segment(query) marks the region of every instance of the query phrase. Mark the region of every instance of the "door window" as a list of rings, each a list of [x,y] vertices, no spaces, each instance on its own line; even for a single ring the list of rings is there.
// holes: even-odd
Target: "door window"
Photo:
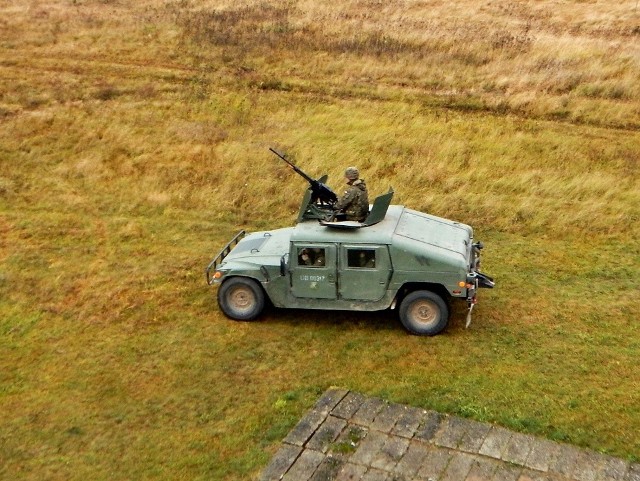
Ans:
[[[326,256],[324,248],[298,247],[298,265],[306,267],[324,267],[326,262]]]
[[[371,249],[348,249],[347,254],[347,267],[352,268],[367,268],[374,269],[376,266],[376,254],[375,250]]]

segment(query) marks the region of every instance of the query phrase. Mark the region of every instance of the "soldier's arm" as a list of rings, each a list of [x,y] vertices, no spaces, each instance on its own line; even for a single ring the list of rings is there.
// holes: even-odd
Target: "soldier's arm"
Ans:
[[[350,188],[345,192],[345,193],[343,197],[336,203],[335,208],[337,210],[342,210],[349,206],[353,201],[355,197],[356,193],[354,189]]]

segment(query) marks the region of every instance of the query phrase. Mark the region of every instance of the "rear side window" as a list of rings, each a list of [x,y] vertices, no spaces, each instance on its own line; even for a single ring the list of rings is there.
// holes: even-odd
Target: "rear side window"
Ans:
[[[376,266],[375,250],[371,249],[348,249],[347,254],[347,264],[349,268],[375,268]]]

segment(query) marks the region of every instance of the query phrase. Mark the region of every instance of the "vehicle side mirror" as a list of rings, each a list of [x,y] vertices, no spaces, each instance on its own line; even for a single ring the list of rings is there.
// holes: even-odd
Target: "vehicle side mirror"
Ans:
[[[281,257],[280,262],[280,270],[281,276],[284,276],[286,272],[287,261],[288,259],[289,253],[286,253]]]

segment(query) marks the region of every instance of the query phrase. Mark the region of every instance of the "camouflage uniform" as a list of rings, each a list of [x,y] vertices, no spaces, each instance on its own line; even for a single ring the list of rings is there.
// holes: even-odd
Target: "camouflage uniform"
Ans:
[[[346,215],[346,220],[352,220],[361,222],[365,220],[368,214],[369,205],[367,188],[364,179],[350,180],[347,189],[342,197],[335,206],[335,210],[343,211]]]

